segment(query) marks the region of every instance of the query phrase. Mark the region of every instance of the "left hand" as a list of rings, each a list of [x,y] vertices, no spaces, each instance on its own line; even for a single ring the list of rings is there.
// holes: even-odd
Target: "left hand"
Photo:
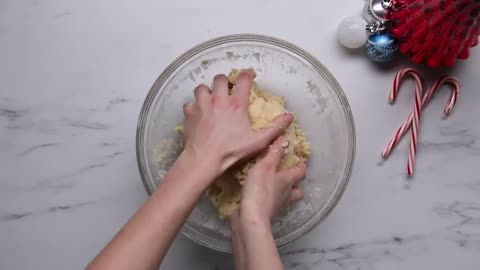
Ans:
[[[275,118],[271,127],[257,131],[252,128],[248,111],[250,90],[252,86],[254,75],[252,71],[244,70],[240,74],[231,95],[229,95],[228,78],[224,74],[215,75],[212,90],[203,83],[194,89],[195,102],[184,105],[185,124],[184,129],[185,148],[184,153],[193,156],[195,160],[208,160],[218,176],[239,160],[258,152],[266,147],[280,135],[293,122],[293,115],[286,113]]]
[[[288,141],[284,136],[280,136],[269,148],[268,152],[265,157],[256,163],[249,171],[243,185],[240,206],[240,211],[241,219],[247,223],[261,223],[269,227],[271,221],[275,216],[279,210],[289,202],[295,202],[303,199],[304,193],[297,185],[306,177],[306,163],[301,162],[292,168],[282,170],[280,167],[281,161],[285,155],[288,148]]]

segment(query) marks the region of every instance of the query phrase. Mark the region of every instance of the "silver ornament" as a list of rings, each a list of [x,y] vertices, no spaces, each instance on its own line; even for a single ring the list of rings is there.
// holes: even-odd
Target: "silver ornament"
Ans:
[[[378,20],[383,21],[387,20],[387,16],[392,6],[393,5],[391,0],[368,0],[365,4],[363,12],[363,17],[368,21],[366,22],[372,23]]]
[[[378,20],[371,14],[370,9],[370,1],[366,1],[362,12],[362,17],[369,23],[373,23]]]

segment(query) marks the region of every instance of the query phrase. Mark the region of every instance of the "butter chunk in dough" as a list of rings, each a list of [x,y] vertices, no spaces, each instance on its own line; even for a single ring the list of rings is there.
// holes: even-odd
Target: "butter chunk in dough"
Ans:
[[[230,216],[240,203],[241,193],[241,187],[249,169],[259,160],[264,157],[264,152],[255,158],[242,164],[238,164],[234,166],[218,178],[207,190],[207,194],[216,208],[218,209],[220,217],[224,218]],[[250,97],[249,114],[253,129],[257,130],[271,126],[273,119],[287,111],[284,105],[285,102],[283,97],[275,96],[268,92],[260,89],[256,83],[254,83],[251,90]],[[307,160],[310,154],[310,145],[303,131],[295,120],[285,131],[285,135],[289,141],[288,152],[281,162],[281,169],[287,169],[293,167],[301,161]],[[234,85],[241,71],[234,69],[229,75],[229,81]]]

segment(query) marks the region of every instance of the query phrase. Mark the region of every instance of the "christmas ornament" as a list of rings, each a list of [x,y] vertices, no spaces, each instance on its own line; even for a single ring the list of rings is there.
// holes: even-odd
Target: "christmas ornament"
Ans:
[[[392,5],[391,1],[387,0],[368,0],[365,4],[363,12],[363,16],[367,21],[369,23],[373,23],[377,21],[384,21],[388,19],[389,9],[390,9]]]
[[[367,43],[367,56],[374,61],[383,62],[390,61],[398,50],[409,56],[414,63],[425,63],[430,67],[435,68],[442,65],[450,67],[454,65],[457,59],[468,59],[470,48],[478,45],[480,32],[480,0],[366,0],[362,17],[367,22],[366,31],[369,36]],[[348,18],[339,26],[337,35],[340,42],[350,48],[356,48],[362,46],[364,37],[359,34],[359,25],[364,24],[361,20]]]
[[[371,14],[370,7],[370,2],[368,1],[366,1],[364,5],[364,7],[362,13],[362,17],[369,23],[374,23],[377,19]]]
[[[398,46],[392,35],[388,33],[384,33],[380,34],[375,34],[370,36],[367,43],[367,54],[370,59],[376,62],[386,62],[392,60],[396,54],[398,50]]]
[[[339,42],[343,45],[348,48],[353,48],[351,49],[358,48],[364,46],[367,41],[367,35],[365,31],[365,27],[367,23],[362,17],[348,17],[343,20],[339,25],[337,31],[337,38]]]

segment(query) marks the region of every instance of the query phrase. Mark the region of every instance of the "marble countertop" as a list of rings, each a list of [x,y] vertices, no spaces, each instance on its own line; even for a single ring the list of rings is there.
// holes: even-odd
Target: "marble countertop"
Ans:
[[[350,183],[340,203],[329,217],[311,232],[282,251],[286,269],[480,269],[480,180],[477,171],[480,161],[480,105],[479,49],[472,50],[470,60],[461,62],[454,70],[423,71],[429,81],[443,72],[458,76],[464,86],[453,115],[446,121],[439,117],[450,91],[440,91],[424,113],[417,160],[417,171],[413,182],[407,187],[405,174],[408,139],[404,141],[383,166],[377,166],[380,151],[412,108],[413,91],[403,91],[395,107],[388,106],[387,97],[395,72],[408,61],[398,61],[382,67],[372,64],[363,55],[344,51],[335,40],[336,27],[343,17],[359,14],[363,4],[362,0],[324,1],[247,0],[229,3],[222,1],[139,1],[7,0],[0,3],[0,269],[82,269],[122,226],[147,197],[138,173],[135,154],[135,136],[138,113],[148,90],[161,71],[182,52],[203,41],[220,35],[243,32],[260,33],[286,39],[311,52],[331,70],[343,87],[352,107],[357,131],[357,152],[355,166]],[[164,269],[233,270],[231,257],[202,247],[179,235],[164,262]]]

